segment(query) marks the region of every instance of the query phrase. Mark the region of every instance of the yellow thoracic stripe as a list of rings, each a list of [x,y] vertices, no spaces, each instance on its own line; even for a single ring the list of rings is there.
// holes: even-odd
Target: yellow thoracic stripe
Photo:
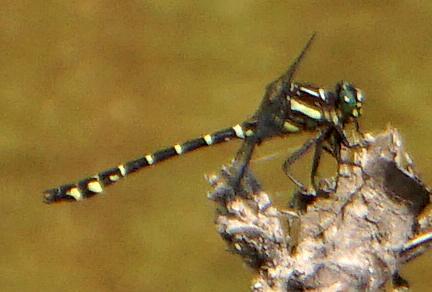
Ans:
[[[322,116],[321,112],[317,109],[307,106],[299,102],[294,99],[291,99],[291,109],[294,111],[300,112],[309,117],[316,120],[320,120],[322,117]]]
[[[326,101],[325,90],[321,88],[319,90],[319,94],[322,100],[325,101]]]
[[[338,114],[333,108],[330,112],[332,119],[332,121],[335,125],[339,123],[339,119]]]
[[[288,132],[292,132],[290,133],[297,132],[300,130],[298,127],[291,123],[286,121],[285,123],[284,121],[284,129]]]
[[[307,93],[316,97],[317,97],[320,95],[315,91],[305,87],[300,87],[301,90]]]

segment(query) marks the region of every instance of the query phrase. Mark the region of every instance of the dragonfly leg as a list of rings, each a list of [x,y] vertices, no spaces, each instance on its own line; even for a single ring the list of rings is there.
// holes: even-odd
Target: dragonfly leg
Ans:
[[[308,140],[285,161],[282,168],[284,172],[288,177],[303,193],[307,194],[309,193],[308,188],[292,175],[289,169],[293,163],[294,163],[309,151],[311,147],[315,145],[315,150],[311,175],[311,179],[313,188],[313,193],[316,189],[316,185],[315,180],[316,174],[318,167],[320,158],[322,151],[322,145],[323,141],[327,138],[331,131],[331,129],[329,128],[324,131],[319,133],[316,137]]]
[[[291,165],[293,164],[310,150],[310,149],[315,143],[315,139],[309,139],[309,140],[305,142],[302,146],[302,147],[297,150],[289,157],[285,161],[282,167],[283,170],[286,176],[303,192],[307,192],[307,188],[297,179],[291,174],[290,169]]]
[[[311,171],[310,180],[315,194],[318,189],[318,185],[316,181],[317,173],[320,160],[323,148],[322,142],[319,142],[315,144],[315,149],[312,163],[312,167]]]
[[[393,291],[409,291],[409,286],[410,288],[409,282],[405,279],[397,272],[392,275],[392,279]]]
[[[312,195],[316,196],[319,192],[322,193],[326,193],[330,190],[334,190],[332,186],[329,190],[328,186],[324,191],[320,186],[317,180],[318,176],[317,174],[320,161],[323,150],[330,153],[334,157],[339,161],[339,150],[338,148],[339,144],[336,144],[333,149],[324,144],[328,139],[327,135],[325,139],[326,140],[320,139],[315,143],[315,149],[312,162],[312,166],[310,176],[310,180],[312,188],[309,191],[307,195],[311,196]]]
[[[233,163],[233,167],[232,169],[233,173],[230,180],[230,184],[233,188],[236,191],[240,189],[240,185],[246,169],[247,168],[252,157],[253,150],[258,142],[254,135],[246,138],[242,145],[240,149],[237,153]]]
[[[360,131],[360,127],[358,122],[356,121],[355,126],[356,124],[356,134],[359,134],[361,137],[360,141],[356,141],[353,143],[350,142],[347,137],[344,130],[341,126],[338,126],[334,127],[338,137],[339,143],[341,143],[345,146],[349,148],[361,148],[366,147],[368,146],[368,142],[364,139],[364,134]]]

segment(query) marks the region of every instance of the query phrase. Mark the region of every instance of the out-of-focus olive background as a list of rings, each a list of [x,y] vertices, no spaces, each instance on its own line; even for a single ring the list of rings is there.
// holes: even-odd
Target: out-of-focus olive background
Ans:
[[[265,85],[283,71],[299,52],[313,31],[318,31],[318,37],[301,66],[296,78],[332,88],[337,80],[349,79],[366,92],[367,102],[361,123],[364,130],[379,132],[389,123],[401,130],[406,144],[426,182],[432,184],[431,122],[432,32],[432,3],[427,1],[171,1],[91,1],[3,0],[0,6],[0,186],[1,192],[0,287],[2,291],[214,291],[247,291],[252,274],[239,258],[225,251],[226,246],[216,233],[214,225],[214,204],[206,199],[206,192],[210,189],[202,174],[214,172],[232,157],[239,145],[238,141],[210,148],[169,161],[130,177],[107,190],[104,196],[75,204],[43,205],[40,191],[60,184],[70,182],[146,153],[238,122],[253,113],[260,101]],[[293,187],[281,173],[280,163],[305,137],[269,142],[258,149],[253,167],[276,200],[285,204]],[[414,291],[421,291],[432,284],[430,255],[426,255],[405,267],[402,273],[411,281]],[[276,160],[258,158],[282,152]]]

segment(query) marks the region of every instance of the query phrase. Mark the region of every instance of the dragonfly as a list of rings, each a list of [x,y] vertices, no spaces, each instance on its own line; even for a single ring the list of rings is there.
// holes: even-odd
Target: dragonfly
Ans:
[[[362,106],[365,100],[363,92],[348,81],[337,82],[334,91],[325,89],[312,84],[292,81],[299,64],[315,38],[314,32],[296,58],[282,75],[267,85],[263,98],[256,112],[244,121],[231,127],[225,128],[182,143],[147,154],[139,158],[102,171],[96,174],[73,183],[66,184],[44,191],[44,202],[49,203],[64,201],[80,201],[103,192],[104,188],[117,182],[129,175],[147,167],[153,166],[168,159],[206,147],[237,139],[244,141],[235,157],[235,173],[232,183],[234,187],[239,185],[252,157],[255,146],[274,137],[286,137],[307,132],[317,132],[316,136],[308,141],[288,158],[283,166],[284,171],[293,182],[303,188],[305,187],[289,173],[289,167],[315,145],[315,151],[311,173],[312,186],[316,187],[315,179],[322,151],[326,150],[339,161],[340,157],[340,145],[353,147],[344,131],[346,124],[354,122],[358,131],[358,119],[362,113]]]

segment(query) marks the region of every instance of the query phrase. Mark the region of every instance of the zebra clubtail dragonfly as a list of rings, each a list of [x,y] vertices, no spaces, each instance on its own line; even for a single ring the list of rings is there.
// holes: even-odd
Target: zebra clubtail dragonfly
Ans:
[[[330,91],[314,85],[292,81],[293,77],[298,65],[313,41],[315,34],[313,34],[298,56],[283,75],[274,81],[267,85],[263,99],[258,110],[252,117],[237,125],[151,153],[142,157],[103,171],[97,174],[74,183],[62,185],[44,192],[44,202],[49,203],[67,200],[78,201],[102,192],[104,187],[111,185],[132,173],[170,158],[208,146],[228,141],[236,138],[244,141],[236,156],[237,168],[235,176],[234,185],[239,183],[250,160],[255,146],[272,137],[279,136],[286,136],[307,131],[312,132],[318,132],[317,136],[307,142],[287,160],[284,166],[285,171],[290,178],[300,186],[303,186],[288,173],[289,166],[307,151],[311,146],[315,145],[315,152],[311,175],[312,183],[315,187],[314,180],[318,166],[321,153],[323,149],[329,152],[340,162],[340,144],[351,147],[343,129],[347,123],[355,122],[358,130],[358,119],[362,111],[362,104],[365,99],[362,91],[346,81],[337,82],[335,91]]]

